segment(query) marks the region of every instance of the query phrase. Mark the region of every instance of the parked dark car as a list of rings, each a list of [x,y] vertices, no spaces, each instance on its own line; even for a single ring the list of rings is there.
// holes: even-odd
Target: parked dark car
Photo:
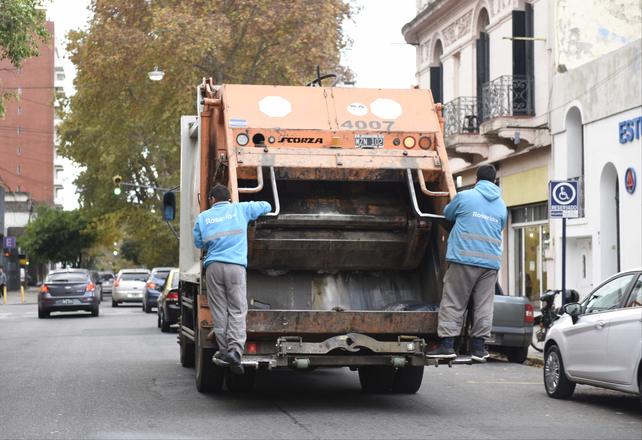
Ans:
[[[180,308],[178,304],[179,286],[179,269],[173,269],[170,273],[163,287],[161,295],[159,295],[157,304],[158,324],[162,332],[169,332],[171,325],[178,323]]]
[[[49,317],[51,312],[58,311],[90,311],[92,316],[99,316],[99,291],[91,276],[90,272],[84,269],[67,269],[65,270],[53,270],[48,273],[40,289],[38,296],[38,315],[41,319]]]
[[[111,295],[112,291],[113,284],[115,279],[115,276],[113,272],[98,272],[99,275],[103,283],[101,287],[102,287],[103,294],[107,294],[107,293]]]
[[[96,290],[98,291],[97,295],[99,298],[99,302],[102,302],[103,298],[103,291],[102,286],[103,282],[98,272],[96,271],[90,271],[91,276],[93,281],[96,286]]]
[[[151,313],[154,311],[151,309],[157,307],[157,301],[162,290],[162,287],[166,280],[170,272],[175,268],[169,267],[159,267],[157,268],[153,268],[149,277],[143,290],[143,295],[142,310],[147,313]]]

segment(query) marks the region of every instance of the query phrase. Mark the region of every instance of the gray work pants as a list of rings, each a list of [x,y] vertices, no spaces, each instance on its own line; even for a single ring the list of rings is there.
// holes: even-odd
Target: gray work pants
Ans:
[[[212,317],[213,328],[219,350],[224,356],[230,350],[235,350],[239,355],[243,354],[246,337],[246,317],[248,309],[246,291],[246,270],[244,266],[230,263],[214,262],[208,265],[206,269],[206,282],[209,306]]]
[[[459,264],[451,262],[444,278],[443,294],[438,317],[438,336],[442,338],[459,336],[462,328],[465,311],[470,298],[472,297],[474,307],[473,318],[473,326],[470,335],[475,338],[488,338],[491,334],[494,305],[494,294],[498,270],[484,268],[476,266]]]

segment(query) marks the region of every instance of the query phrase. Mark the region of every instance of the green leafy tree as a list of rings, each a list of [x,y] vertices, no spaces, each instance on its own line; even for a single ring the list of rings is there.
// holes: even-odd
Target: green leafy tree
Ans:
[[[83,268],[87,253],[97,242],[97,235],[90,219],[78,211],[60,211],[46,207],[38,208],[36,218],[29,223],[24,234],[18,241],[18,245],[31,256],[41,261],[60,262]]]
[[[38,39],[44,44],[50,40],[51,34],[45,29],[45,11],[40,9],[43,5],[43,0],[0,0],[0,61],[8,59],[15,68],[19,67],[22,60],[40,55]],[[2,89],[0,93],[0,117],[4,118],[5,109],[4,100],[11,102],[15,96],[15,92]]]
[[[354,9],[347,0],[93,0],[90,7],[94,15],[86,29],[68,33],[68,50],[77,69],[76,94],[69,98],[62,97],[63,123],[57,127],[61,139],[60,152],[84,168],[75,182],[79,192],[81,205],[110,212],[112,222],[119,225],[128,239],[137,244],[139,261],[148,267],[177,265],[179,243],[161,219],[162,193],[141,188],[123,187],[120,197],[113,194],[112,177],[117,174],[127,183],[166,188],[177,186],[180,180],[180,115],[196,114],[196,88],[204,77],[212,77],[216,83],[301,85],[316,77],[316,66],[320,65],[323,72],[343,72],[348,79],[351,72],[340,65],[340,54],[351,42],[342,34],[342,23],[353,15]],[[156,66],[165,73],[164,80],[154,83],[146,75]]]

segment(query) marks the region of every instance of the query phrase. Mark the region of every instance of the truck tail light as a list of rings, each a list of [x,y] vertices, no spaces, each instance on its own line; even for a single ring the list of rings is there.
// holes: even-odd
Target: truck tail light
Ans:
[[[96,286],[95,285],[90,283],[90,284],[87,285],[86,290],[87,291],[92,291],[94,290]]]
[[[404,137],[403,143],[404,147],[408,149],[414,148],[416,144],[416,141],[414,137],[409,136],[405,138]]]
[[[157,283],[152,282],[148,282],[147,284],[147,288],[150,289],[155,289],[157,285],[155,284]]]
[[[49,291],[48,287],[46,285],[42,285],[40,289],[40,291],[44,293],[48,293]]]
[[[532,305],[528,304],[526,304],[525,307],[525,321],[526,323],[530,323],[534,322],[534,314]]]
[[[167,302],[168,301],[177,301],[178,299],[178,292],[176,291],[170,291],[166,297]]]

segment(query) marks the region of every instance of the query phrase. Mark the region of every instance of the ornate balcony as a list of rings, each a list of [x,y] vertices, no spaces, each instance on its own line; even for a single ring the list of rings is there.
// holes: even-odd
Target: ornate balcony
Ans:
[[[445,104],[442,109],[442,114],[444,118],[444,136],[446,137],[460,133],[479,133],[480,115],[481,104],[477,97],[460,97]]]
[[[534,95],[534,76],[515,76],[505,75],[483,85],[483,106],[482,111],[483,117],[483,121],[488,121],[492,119],[504,116],[535,116]]]

